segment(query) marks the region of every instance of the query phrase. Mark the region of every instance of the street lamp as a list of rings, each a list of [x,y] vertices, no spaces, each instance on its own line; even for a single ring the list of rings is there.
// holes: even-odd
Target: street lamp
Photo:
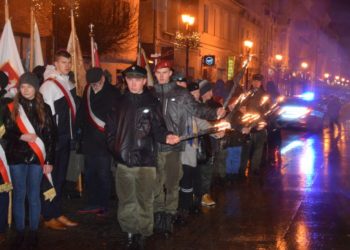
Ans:
[[[331,76],[330,75],[329,73],[324,73],[324,78],[327,79]]]
[[[307,69],[309,65],[308,64],[307,62],[303,62],[302,61],[301,66],[305,71]]]
[[[186,39],[185,37],[186,45],[186,61],[185,66],[186,74],[186,78],[188,78],[189,60],[189,51],[190,47],[189,34],[189,26],[191,26],[193,25],[195,21],[195,17],[191,16],[187,14],[183,14],[181,15],[182,21],[186,27],[186,35],[185,33]]]
[[[249,60],[250,52],[253,46],[253,42],[250,40],[246,40],[243,42],[244,48],[245,46],[247,56],[247,60]],[[246,71],[246,84],[245,89],[248,90],[249,77],[248,68],[247,66]]]
[[[279,54],[276,54],[275,57],[276,61],[281,62],[283,60],[283,56]]]
[[[276,82],[277,86],[279,85],[280,77],[281,70],[283,57],[281,54],[277,54],[275,55],[276,65],[276,74],[277,72]]]

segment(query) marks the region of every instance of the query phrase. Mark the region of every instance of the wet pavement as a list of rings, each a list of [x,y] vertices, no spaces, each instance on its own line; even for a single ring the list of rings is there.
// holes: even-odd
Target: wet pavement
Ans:
[[[203,250],[228,249],[350,249],[350,133],[350,122],[343,124],[342,130],[331,133],[327,128],[320,134],[309,134],[305,132],[283,132],[282,160],[280,165],[268,168],[262,180],[256,179],[236,180],[230,183],[223,183],[214,185],[213,196],[218,203],[214,208],[203,208],[202,213],[191,217],[187,226],[177,226],[172,236],[168,240],[156,235],[147,240],[147,249],[158,250],[185,250],[198,249]],[[117,222],[116,211],[116,203],[113,201],[112,212],[106,217],[97,217],[93,215],[77,215],[76,211],[82,207],[82,199],[65,200],[68,215],[80,222],[80,226],[63,232],[49,231],[44,229],[40,229],[40,249],[122,249],[125,242],[125,235],[121,232]],[[9,232],[7,236],[12,237],[14,232]],[[5,244],[0,249],[8,249]]]

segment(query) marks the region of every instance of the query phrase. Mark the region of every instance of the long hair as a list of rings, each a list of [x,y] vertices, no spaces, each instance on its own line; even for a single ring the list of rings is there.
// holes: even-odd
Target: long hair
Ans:
[[[35,103],[35,107],[38,119],[39,119],[39,124],[40,128],[43,128],[45,124],[45,114],[46,116],[45,109],[45,104],[42,96],[40,92],[36,90],[34,100],[36,104]],[[25,98],[21,95],[20,91],[18,91],[13,100],[14,108],[11,113],[11,117],[14,122],[16,122],[16,119],[19,114],[19,110],[20,100],[21,98]]]

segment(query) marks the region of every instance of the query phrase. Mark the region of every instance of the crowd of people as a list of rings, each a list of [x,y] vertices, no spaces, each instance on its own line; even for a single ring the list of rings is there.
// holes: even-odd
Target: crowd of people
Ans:
[[[143,249],[146,239],[154,233],[169,237],[172,233],[174,224],[185,224],[191,214],[199,213],[202,206],[212,206],[216,204],[210,193],[214,172],[222,179],[228,179],[234,175],[254,178],[261,175],[261,167],[269,131],[279,134],[266,115],[273,102],[263,87],[263,77],[260,73],[253,76],[250,91],[243,91],[241,87],[220,82],[214,85],[207,81],[188,81],[173,70],[170,61],[159,61],[153,72],[157,83],[151,87],[147,85],[147,70],[134,64],[122,72],[126,88],[118,88],[112,85],[101,67],[91,67],[86,74],[87,85],[82,97],[78,97],[71,71],[72,62],[70,53],[61,49],[55,55],[54,64],[20,75],[15,96],[9,96],[6,90],[8,79],[5,73],[0,72],[1,88],[1,117],[0,212],[0,242],[5,240],[9,199],[9,191],[13,185],[13,215],[15,224],[16,236],[11,245],[13,249],[21,249],[25,244],[30,250],[38,247],[38,230],[41,218],[43,227],[52,230],[63,230],[80,225],[63,214],[62,195],[71,153],[74,149],[84,156],[84,193],[86,204],[77,213],[104,216],[109,212],[112,187],[112,175],[111,166],[116,167],[114,180],[118,202],[118,221],[122,231],[126,233],[127,249]],[[29,233],[26,233],[25,217],[26,213],[25,204],[26,196],[28,201]],[[222,123],[228,123],[230,127],[223,129],[212,129]],[[230,97],[228,106],[223,108],[223,102]],[[234,86],[235,91],[231,97],[227,95]]]

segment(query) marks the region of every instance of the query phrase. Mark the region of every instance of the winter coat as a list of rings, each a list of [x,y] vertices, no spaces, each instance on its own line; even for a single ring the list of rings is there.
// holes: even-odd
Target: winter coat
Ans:
[[[213,120],[217,119],[217,109],[211,108],[204,104],[198,103],[194,98],[189,92],[188,90],[178,86],[175,82],[171,82],[166,84],[155,84],[155,91],[156,95],[161,103],[163,116],[168,130],[172,132],[177,135],[185,135],[186,133],[187,122],[192,119],[188,119],[192,116],[207,120]],[[185,150],[185,143],[184,142],[174,145],[160,145],[160,151],[164,152],[171,151],[177,151],[179,152]]]
[[[10,110],[7,108],[4,113],[4,122],[6,131],[3,138],[6,142],[6,148],[5,150],[7,158],[8,164],[14,165],[15,164],[41,164],[38,158],[27,142],[20,140],[22,134],[18,127],[16,123],[12,120]],[[46,151],[46,155],[45,164],[49,164],[52,165],[54,161],[55,152],[56,132],[56,128],[53,122],[52,117],[51,111],[49,106],[45,104],[45,122],[43,127],[41,127],[38,118],[35,108],[36,104],[35,100],[28,100],[20,96],[20,103],[22,106],[38,137],[41,138],[45,146]]]
[[[134,94],[130,92],[126,92],[119,100],[117,105],[113,107],[112,112],[107,115],[105,130],[108,146],[115,160],[120,163],[130,167],[139,166],[156,166],[156,142],[165,143],[167,135],[171,133],[166,130],[164,121],[162,117],[159,101],[146,89],[142,94]]]
[[[87,100],[86,92],[85,91],[82,103],[77,114],[77,120],[76,125],[79,132],[80,145],[81,153],[88,155],[93,155],[106,156],[110,154],[107,145],[106,138],[104,132],[100,130],[93,124],[88,115]],[[118,103],[120,96],[119,91],[111,85],[105,82],[103,87],[96,95],[92,89],[89,96],[90,100],[90,104],[93,114],[98,118],[104,122],[106,122],[107,114],[111,112],[112,108]]]
[[[51,109],[51,112],[54,117],[54,121],[57,126],[58,130],[58,136],[69,136],[73,139],[74,129],[74,123],[71,118],[69,106],[64,95],[58,86],[52,81],[47,79],[53,78],[60,82],[64,86],[69,89],[74,99],[76,106],[78,111],[78,99],[76,95],[76,88],[70,80],[68,75],[62,75],[55,71],[55,69],[52,65],[48,65],[44,74],[44,82],[40,88],[40,92],[42,93],[45,103],[49,105]]]

